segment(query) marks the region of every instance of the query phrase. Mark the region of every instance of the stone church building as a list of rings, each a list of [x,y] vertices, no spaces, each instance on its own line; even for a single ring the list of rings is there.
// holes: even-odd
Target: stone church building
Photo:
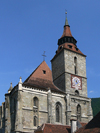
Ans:
[[[12,87],[12,83],[9,89],[7,94],[5,94],[5,100],[0,107],[0,131],[3,133],[27,132],[29,133],[34,132],[35,129],[39,126],[44,123],[58,124],[65,125],[70,125],[70,120],[72,119],[76,119],[82,122],[86,123],[91,120],[93,116],[92,117],[91,99],[87,97],[87,88],[86,65],[86,55],[83,54],[76,45],[77,41],[72,35],[70,29],[67,18],[66,17],[63,34],[59,40],[58,38],[58,48],[56,52],[56,53],[51,61],[52,68],[52,72],[44,60],[26,80],[23,83],[21,77],[18,84],[14,87]]]

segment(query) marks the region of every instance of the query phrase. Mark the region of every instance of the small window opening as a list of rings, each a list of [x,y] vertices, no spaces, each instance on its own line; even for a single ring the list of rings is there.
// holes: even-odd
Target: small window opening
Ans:
[[[47,71],[43,70],[43,74],[46,74],[46,72]]]
[[[67,46],[70,48],[72,48],[72,46],[70,45]]]
[[[34,102],[34,106],[38,107],[38,98],[36,97],[34,97],[33,102]]]
[[[77,89],[75,92],[75,95],[79,96],[79,91]]]
[[[78,51],[78,48],[76,48],[76,51]]]

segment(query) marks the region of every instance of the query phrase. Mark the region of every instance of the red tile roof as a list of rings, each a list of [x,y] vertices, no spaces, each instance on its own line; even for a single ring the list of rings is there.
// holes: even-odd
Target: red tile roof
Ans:
[[[89,123],[81,128],[74,133],[100,133],[100,111]]]
[[[85,56],[85,57],[87,56],[83,54],[79,49],[77,50],[76,51],[76,46],[74,44],[70,43],[65,43],[59,46],[56,54],[51,61],[58,55],[59,55],[59,54],[62,50],[66,49],[70,51],[72,51],[81,55]],[[71,47],[73,48],[69,48],[68,44],[69,45],[73,46]]]
[[[70,32],[70,27],[68,26],[64,26],[63,36],[62,34],[61,38],[65,36],[69,36],[72,37],[71,30]]]
[[[71,129],[70,126],[64,125],[48,124],[47,123],[45,124],[41,124],[43,125],[36,130],[35,129],[35,133],[71,133]]]
[[[78,46],[72,43],[68,43],[68,42],[66,42],[60,45],[59,46],[55,56],[55,55],[51,61],[64,49],[66,49],[70,51],[73,51],[73,52],[83,55],[83,56],[87,56],[83,54],[77,47]],[[70,30],[70,26],[68,26],[68,25],[64,26],[64,31],[63,31],[63,34],[60,39],[67,36],[67,37],[73,37]],[[71,45],[69,46],[69,45]],[[70,47],[71,46],[71,47]]]
[[[35,87],[40,88],[46,90],[48,90],[50,88],[52,92],[56,92],[65,94],[65,93],[56,87],[53,82],[52,77],[52,73],[50,69],[44,60],[35,70],[28,78],[24,81],[23,86]]]

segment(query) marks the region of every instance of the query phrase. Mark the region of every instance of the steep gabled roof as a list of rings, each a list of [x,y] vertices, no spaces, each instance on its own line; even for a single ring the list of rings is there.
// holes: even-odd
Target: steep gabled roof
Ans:
[[[35,133],[71,133],[71,127],[66,125],[60,125],[45,123],[47,124],[42,124],[42,126],[40,126],[36,131],[35,129]]]
[[[50,69],[44,60],[35,70],[24,82],[23,85],[26,86],[35,87],[47,90],[50,88],[52,90],[50,91],[62,93],[65,94],[65,93],[56,87],[53,82],[52,77],[52,73]]]

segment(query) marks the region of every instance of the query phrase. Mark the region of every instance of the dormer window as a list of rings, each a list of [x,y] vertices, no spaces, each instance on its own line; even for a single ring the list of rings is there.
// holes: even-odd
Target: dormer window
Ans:
[[[67,46],[70,48],[72,48],[72,46],[70,45]]]
[[[76,48],[76,51],[78,51],[78,48]]]
[[[43,74],[46,74],[46,72],[47,71],[43,70]]]

